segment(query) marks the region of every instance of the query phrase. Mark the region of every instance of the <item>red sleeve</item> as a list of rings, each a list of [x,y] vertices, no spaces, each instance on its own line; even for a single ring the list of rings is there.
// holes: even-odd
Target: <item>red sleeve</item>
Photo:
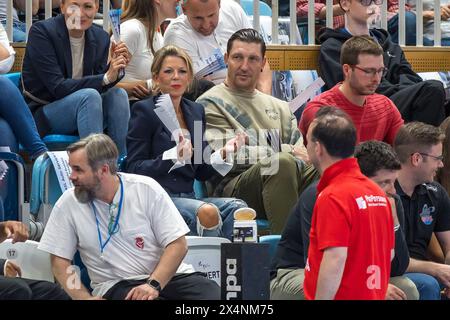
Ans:
[[[392,109],[391,116],[390,127],[385,138],[385,142],[391,145],[393,145],[396,135],[401,126],[404,124],[404,120],[402,118],[400,113],[394,103],[390,100],[389,100],[391,111]]]
[[[351,212],[352,208],[349,208],[349,206],[345,199],[339,199],[336,195],[328,194],[321,199],[320,195],[316,203],[317,209],[315,213],[316,215],[316,231],[318,242],[318,249],[322,251],[330,247],[348,247],[348,243],[350,238],[351,222]]]
[[[306,17],[308,14],[308,0],[297,0],[296,3],[296,12],[298,17]],[[314,4],[314,14],[317,18],[319,14],[321,9],[326,5],[320,1],[316,0]]]
[[[321,106],[320,104],[314,101],[310,101],[307,105],[301,116],[299,124],[299,129],[304,137],[304,141],[305,147],[307,143],[306,139],[306,135],[310,124],[313,120],[318,110]]]

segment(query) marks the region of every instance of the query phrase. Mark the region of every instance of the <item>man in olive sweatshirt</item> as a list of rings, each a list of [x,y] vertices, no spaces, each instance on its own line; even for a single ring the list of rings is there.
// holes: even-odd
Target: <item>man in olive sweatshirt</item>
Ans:
[[[265,63],[265,44],[259,33],[253,29],[242,29],[233,34],[228,42],[225,60],[228,66],[227,76],[225,82],[214,87],[198,98],[197,102],[205,106],[206,124],[206,139],[215,150],[219,148],[238,131],[245,131],[249,137],[247,145],[238,152],[232,169],[225,178],[218,175],[209,181],[208,186],[214,196],[235,197],[242,199],[257,211],[258,218],[268,218],[271,232],[281,234],[290,210],[296,203],[298,196],[305,187],[317,177],[317,172],[309,163],[301,134],[297,128],[297,122],[287,103],[256,90],[256,85]]]

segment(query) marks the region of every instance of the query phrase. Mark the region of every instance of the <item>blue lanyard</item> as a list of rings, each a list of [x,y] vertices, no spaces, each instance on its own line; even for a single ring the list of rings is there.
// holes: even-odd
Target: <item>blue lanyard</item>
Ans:
[[[112,235],[116,233],[116,229],[117,229],[120,216],[123,202],[123,197],[124,191],[122,179],[118,176],[120,184],[120,198],[119,202],[118,211],[112,230],[111,231],[108,227],[108,238],[107,238],[105,243],[102,242],[102,238],[98,220],[97,213],[95,206],[93,202],[91,202],[91,207],[92,205],[94,215],[96,220],[96,224],[98,233],[98,237],[100,246],[100,250],[103,255],[103,253],[104,249],[110,240]]]

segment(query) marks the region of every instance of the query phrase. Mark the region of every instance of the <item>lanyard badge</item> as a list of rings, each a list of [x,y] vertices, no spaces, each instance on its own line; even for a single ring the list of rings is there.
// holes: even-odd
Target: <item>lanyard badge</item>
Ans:
[[[105,242],[103,244],[100,228],[97,212],[96,208],[93,202],[91,202],[92,209],[95,217],[98,235],[99,243],[101,254],[103,254],[104,249],[110,240],[112,235],[118,232],[119,228],[118,224],[122,210],[124,190],[123,185],[122,179],[118,175],[120,184],[120,197],[117,215],[114,219],[114,211],[117,206],[118,205],[112,204],[109,209],[109,216],[110,214],[108,225],[108,236]]]

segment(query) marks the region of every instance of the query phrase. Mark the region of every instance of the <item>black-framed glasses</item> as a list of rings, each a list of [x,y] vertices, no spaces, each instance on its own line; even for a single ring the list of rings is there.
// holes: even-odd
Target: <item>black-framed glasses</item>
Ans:
[[[376,5],[381,5],[383,2],[383,0],[360,0],[360,3],[364,6],[368,7],[369,6],[373,3]]]
[[[384,77],[387,73],[388,69],[386,67],[378,68],[380,69],[368,68],[362,68],[356,65],[352,65],[352,67],[357,69],[363,72],[366,76],[371,77],[375,76],[376,75],[381,75],[381,77]]]
[[[444,156],[442,155],[438,156],[430,155],[432,154],[423,153],[419,152],[419,154],[423,156],[427,156],[433,158],[434,160],[442,162],[444,160]]]

